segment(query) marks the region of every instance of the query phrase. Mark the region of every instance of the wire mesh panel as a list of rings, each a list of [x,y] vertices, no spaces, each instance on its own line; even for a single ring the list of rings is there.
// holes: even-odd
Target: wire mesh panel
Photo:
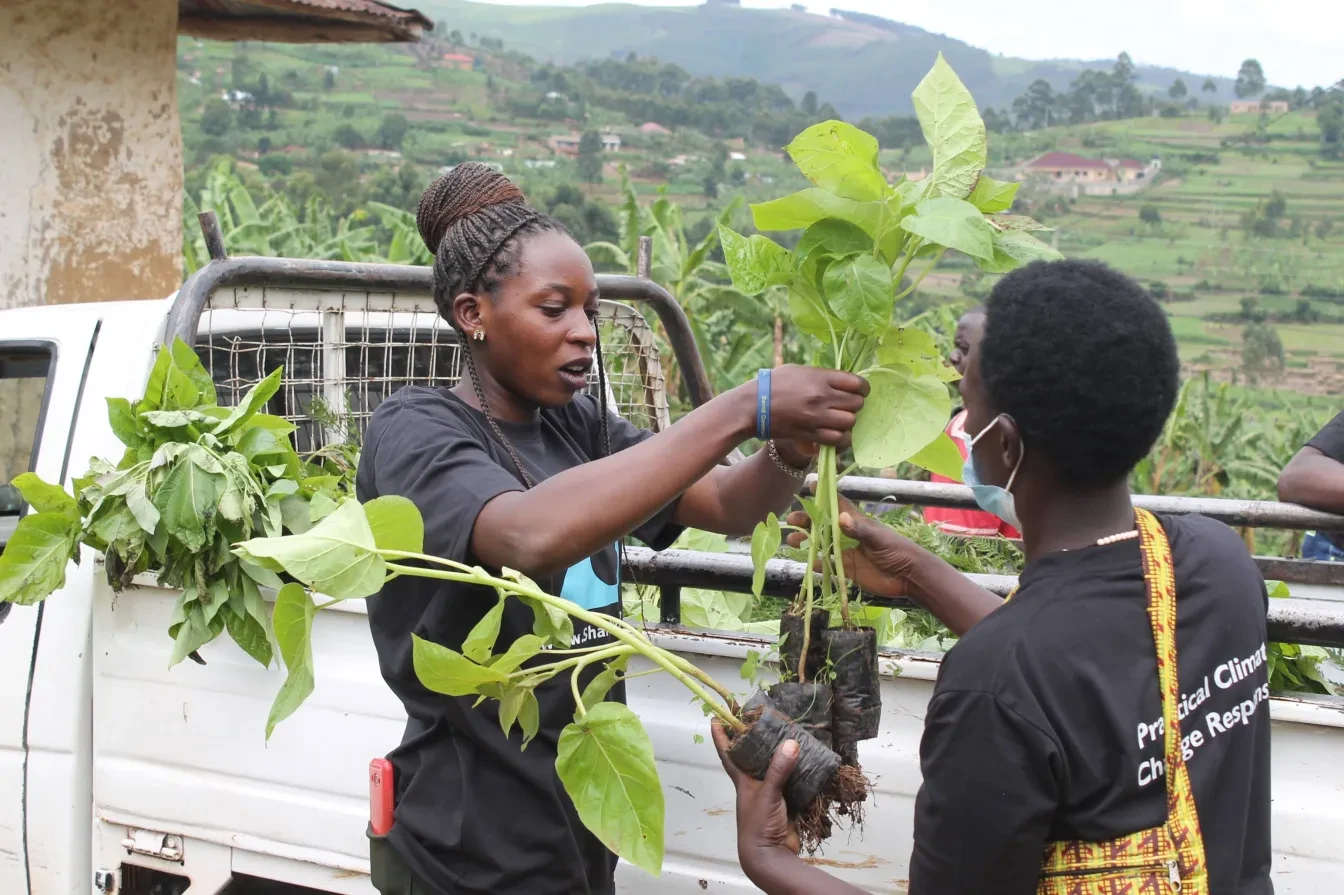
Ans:
[[[213,295],[201,316],[196,349],[215,382],[220,404],[235,405],[250,388],[283,365],[282,386],[266,409],[296,424],[296,448],[305,453],[340,441],[357,441],[378,403],[406,384],[454,387],[462,375],[459,338],[439,315],[429,296],[243,287],[222,289]],[[602,300],[598,313],[611,407],[638,427],[660,431],[669,424],[662,368],[651,329],[643,316],[628,305]],[[589,393],[597,394],[596,367],[590,377]]]

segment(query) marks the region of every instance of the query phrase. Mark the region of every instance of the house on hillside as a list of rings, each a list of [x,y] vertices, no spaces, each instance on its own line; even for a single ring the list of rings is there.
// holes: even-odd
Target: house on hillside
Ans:
[[[43,2],[0,3],[0,55],[7,73],[0,95],[0,152],[8,171],[0,187],[0,308],[74,302],[165,297],[182,283],[183,142],[176,98],[176,55],[180,35],[219,41],[327,42],[414,42],[434,23],[421,13],[370,0],[47,0]],[[48,855],[44,860],[58,868],[77,866],[77,858]],[[68,890],[78,886],[72,877],[50,888]]]
[[[1145,175],[1145,165],[1133,159],[1121,159],[1114,162],[1112,167],[1118,181],[1128,183],[1143,179]]]
[[[1272,114],[1282,114],[1290,111],[1290,103],[1285,100],[1268,100],[1246,99],[1232,101],[1229,105],[1229,114],[1256,114],[1263,111]]]
[[[472,71],[476,65],[476,58],[468,54],[454,53],[447,53],[442,56],[441,62],[445,68],[463,71]]]
[[[577,133],[570,133],[563,135],[554,135],[548,139],[547,144],[556,154],[571,156],[577,156],[582,135]],[[618,134],[604,133],[600,135],[603,152],[619,152],[622,144],[621,138]]]
[[[672,131],[655,122],[649,121],[639,126],[640,134],[652,136],[670,135]]]
[[[1043,154],[1019,167],[1014,176],[1017,181],[1032,181],[1052,192],[1073,195],[1108,195],[1132,193],[1144,189],[1161,166],[1160,159],[1154,158],[1147,165],[1132,159],[1115,159],[1093,158],[1063,151],[1054,151]]]
[[[1114,169],[1103,159],[1089,158],[1068,152],[1054,151],[1045,154],[1029,162],[1023,168],[1027,174],[1074,182],[1092,182],[1115,179]]]

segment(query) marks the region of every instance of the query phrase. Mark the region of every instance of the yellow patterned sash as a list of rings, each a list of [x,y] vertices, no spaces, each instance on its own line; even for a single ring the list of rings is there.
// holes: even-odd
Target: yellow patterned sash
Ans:
[[[1136,510],[1147,595],[1147,608],[1156,647],[1163,716],[1168,819],[1163,825],[1104,842],[1048,842],[1043,858],[1038,895],[1162,895],[1209,895],[1205,851],[1188,771],[1181,750],[1182,733],[1178,714],[1179,686],[1175,637],[1177,619],[1174,571],[1169,542],[1157,518],[1143,509]]]

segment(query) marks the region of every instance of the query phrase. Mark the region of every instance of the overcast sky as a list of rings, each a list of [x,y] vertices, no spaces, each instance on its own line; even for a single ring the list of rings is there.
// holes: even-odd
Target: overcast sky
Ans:
[[[1061,58],[1088,59],[1112,58],[1124,49],[1138,62],[1166,65],[1204,74],[1235,76],[1243,58],[1258,57],[1271,84],[1290,86],[1328,85],[1344,77],[1344,3],[1339,0],[1123,0],[1114,3],[1085,0],[803,0],[810,9],[822,14],[832,6],[875,14],[948,35],[997,53],[1032,59]],[[589,0],[484,0],[512,5],[589,5]],[[631,0],[640,5],[697,5],[701,0]],[[786,7],[790,0],[742,0],[744,7]]]

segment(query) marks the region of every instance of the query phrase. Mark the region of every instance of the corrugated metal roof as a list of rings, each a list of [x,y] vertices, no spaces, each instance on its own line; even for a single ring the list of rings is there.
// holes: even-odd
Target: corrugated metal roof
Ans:
[[[1053,151],[1045,154],[1031,162],[1026,166],[1032,168],[1061,169],[1070,168],[1111,168],[1104,160],[1084,157],[1073,153],[1058,151]]]
[[[268,20],[284,30],[273,40],[297,39],[303,37],[303,26],[309,25],[325,40],[341,40],[342,31],[334,25],[375,30],[376,35],[362,39],[417,40],[422,30],[432,28],[433,22],[417,10],[405,9],[375,0],[179,0],[180,29],[185,33],[209,32],[211,26],[221,27],[254,25],[262,33],[258,39],[265,39],[264,31]],[[351,29],[349,40],[359,40],[358,31]]]

